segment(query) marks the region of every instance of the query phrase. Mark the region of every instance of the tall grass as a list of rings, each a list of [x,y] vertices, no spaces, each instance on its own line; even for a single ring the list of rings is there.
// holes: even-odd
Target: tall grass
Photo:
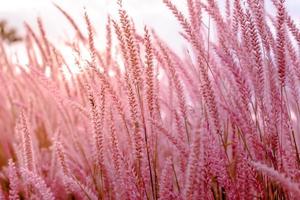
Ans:
[[[186,0],[186,12],[180,9],[170,0],[162,0],[182,28],[180,33],[186,43],[183,53],[179,53],[161,39],[158,33],[149,27],[140,32],[136,28],[134,22],[119,1],[119,18],[107,17],[106,42],[101,51],[95,41],[95,32],[98,28],[93,25],[86,11],[83,17],[88,35],[84,33],[68,13],[57,5],[58,10],[72,26],[76,34],[76,39],[66,42],[73,53],[74,65],[65,55],[59,44],[53,43],[47,35],[47,25],[43,24],[42,19],[37,19],[39,31],[35,32],[29,25],[25,25],[27,32],[22,44],[26,49],[28,64],[16,64],[7,52],[9,48],[4,42],[0,43],[0,165],[1,199],[207,199],[300,199],[300,143],[300,110],[299,106],[300,62],[300,30],[286,9],[284,0],[272,0],[274,10],[268,14],[263,0],[226,0],[224,9],[214,0]],[[84,55],[88,50],[90,56],[87,60]]]

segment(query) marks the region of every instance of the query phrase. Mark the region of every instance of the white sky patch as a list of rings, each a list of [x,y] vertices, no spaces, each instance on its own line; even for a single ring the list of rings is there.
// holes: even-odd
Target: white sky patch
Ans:
[[[114,77],[116,74],[116,72],[112,70],[110,70],[109,69],[108,74],[110,77]]]
[[[44,72],[46,77],[49,78],[51,77],[51,69],[48,65],[45,70],[45,72]]]

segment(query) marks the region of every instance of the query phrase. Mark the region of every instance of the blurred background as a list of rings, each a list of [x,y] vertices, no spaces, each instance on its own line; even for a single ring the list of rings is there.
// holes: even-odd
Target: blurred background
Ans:
[[[57,9],[53,5],[53,3],[57,4],[67,11],[78,23],[84,26],[83,19],[84,8],[86,9],[92,20],[98,30],[103,29],[106,21],[106,17],[109,12],[113,17],[117,15],[117,0],[7,0],[0,0],[0,26],[5,24],[7,35],[11,41],[16,41],[21,38],[19,36],[13,37],[16,31],[20,35],[22,36],[24,20],[35,27],[37,16],[41,17],[46,25],[48,36],[57,38],[62,37],[71,36],[70,28],[65,19]],[[173,18],[167,8],[163,5],[162,0],[123,0],[123,4],[138,25],[142,27],[145,23],[146,24],[158,30],[162,37],[168,40],[172,40],[173,33],[178,30],[178,24],[174,22]],[[286,0],[287,8],[297,22],[299,22],[300,16],[300,0]],[[173,0],[180,8],[184,9],[185,0]],[[271,12],[274,7],[268,6]],[[224,2],[226,0],[220,0],[220,2]]]
[[[13,30],[14,28],[21,36],[23,31],[23,25],[24,21],[28,23],[36,29],[36,18],[41,17],[45,25],[49,37],[57,38],[64,37],[72,37],[73,30],[70,30],[70,27],[66,20],[53,4],[54,3],[60,6],[66,11],[75,19],[77,23],[85,28],[83,15],[85,9],[88,13],[98,32],[100,31],[104,31],[106,21],[106,17],[108,13],[113,16],[117,17],[117,1],[111,0],[52,0],[0,0],[0,19],[3,26],[5,20],[8,32]],[[128,11],[139,27],[145,24],[155,27],[161,30],[158,32],[163,32],[163,35],[167,36],[170,31],[177,29],[177,24],[170,24],[170,19],[172,20],[170,13],[163,4],[161,0],[123,0],[123,5]]]
[[[0,0],[0,37],[4,38],[7,44],[13,44],[9,55],[15,57],[16,62],[26,63],[24,51],[24,46],[18,44],[24,34],[24,22],[28,23],[34,30],[37,30],[37,17],[41,17],[49,39],[59,45],[62,50],[64,47],[63,41],[67,40],[71,41],[75,36],[72,28],[65,18],[54,5],[55,3],[68,12],[85,33],[86,27],[83,15],[86,9],[92,22],[96,29],[96,34],[102,36],[97,38],[96,45],[104,48],[105,36],[105,26],[107,19],[109,13],[113,19],[118,19],[118,9],[117,0]],[[181,51],[184,44],[182,39],[178,33],[180,29],[179,25],[174,18],[171,13],[161,0],[123,0],[123,5],[135,22],[137,30],[141,30],[146,25],[155,29],[162,39],[163,39],[175,49]],[[300,21],[300,0],[286,0],[287,9],[298,25]],[[183,13],[187,11],[186,0],[172,0]],[[277,14],[270,2],[270,0],[267,0],[267,9],[273,15]],[[225,0],[219,0],[221,8]]]

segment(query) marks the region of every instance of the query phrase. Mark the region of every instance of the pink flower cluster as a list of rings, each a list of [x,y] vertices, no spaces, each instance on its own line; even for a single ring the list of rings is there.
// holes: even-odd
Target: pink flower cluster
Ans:
[[[7,52],[9,46],[0,40],[0,199],[16,200],[21,199],[142,199],[213,200],[300,199],[300,58],[300,29],[286,9],[284,0],[273,0],[273,13],[267,13],[264,0],[226,0],[224,9],[216,0],[186,0],[186,8],[179,8],[170,0],[162,0],[182,28],[180,34],[186,43],[182,53],[178,53],[159,37],[155,30],[146,27],[141,32],[136,29],[134,22],[118,0],[119,12],[118,19],[107,17],[105,48],[100,48],[95,39],[97,30],[86,12],[84,18],[88,35],[83,32],[63,8],[55,5],[76,32],[76,39],[66,42],[67,48],[72,52],[74,63],[69,62],[60,46],[47,37],[47,31],[41,19],[37,20],[38,32],[26,24],[26,35],[21,43],[26,50],[28,65],[16,64]],[[89,52],[89,58],[85,59],[84,52]]]

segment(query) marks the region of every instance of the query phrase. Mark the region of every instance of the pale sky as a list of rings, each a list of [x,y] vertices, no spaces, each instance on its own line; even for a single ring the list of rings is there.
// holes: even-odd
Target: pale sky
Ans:
[[[66,20],[57,9],[53,6],[52,2],[53,2],[59,5],[71,15],[78,23],[85,27],[83,17],[84,9],[85,7],[98,32],[104,31],[107,13],[110,13],[113,17],[117,18],[117,11],[116,0],[0,0],[0,19],[7,19],[10,25],[19,28],[19,29],[23,27],[24,20],[35,27],[35,23],[36,17],[40,16],[43,20],[49,37],[60,38],[68,37],[70,33],[70,27]],[[143,27],[145,24],[156,29],[162,38],[171,43],[175,39],[179,39],[177,34],[179,26],[174,19],[171,13],[162,2],[162,0],[123,0],[123,4],[130,15],[135,21],[138,27]],[[298,24],[300,17],[300,0],[286,0],[287,8]],[[181,10],[186,11],[185,0],[172,0],[178,5]],[[218,0],[222,2],[226,0]],[[268,6],[269,10],[272,8]]]

